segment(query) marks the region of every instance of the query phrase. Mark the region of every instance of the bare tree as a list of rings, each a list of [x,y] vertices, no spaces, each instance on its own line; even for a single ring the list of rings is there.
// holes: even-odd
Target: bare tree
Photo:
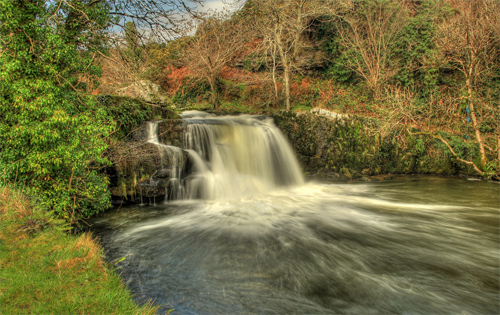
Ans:
[[[242,52],[246,43],[245,29],[239,18],[228,19],[228,14],[218,13],[207,19],[199,26],[197,31],[190,41],[186,59],[188,65],[193,75],[200,79],[205,80],[209,83],[211,91],[211,101],[214,107],[219,105],[217,84],[222,70],[232,62],[238,53]]]
[[[303,36],[306,31],[311,25],[315,17],[326,13],[327,1],[315,0],[253,0],[252,4],[256,13],[259,18],[259,24],[258,28],[264,39],[263,43],[265,44],[266,52],[271,58],[272,75],[276,94],[278,93],[277,76],[277,69],[281,68],[283,77],[286,109],[290,110],[290,93],[291,77],[292,73],[298,69],[299,61],[299,57],[304,50],[310,47],[310,43]]]
[[[398,63],[393,52],[392,47],[396,38],[401,32],[408,21],[406,9],[400,2],[388,0],[373,1],[371,0],[364,0],[355,3],[342,17],[338,23],[338,29],[341,40],[341,44],[344,48],[343,53],[346,57],[347,62],[346,66],[354,71],[365,80],[377,99],[379,98],[382,85],[398,71]]]
[[[448,64],[451,68],[459,71],[464,77],[463,88],[476,139],[479,145],[481,160],[479,169],[472,161],[461,160],[467,164],[473,164],[478,172],[482,174],[488,161],[486,151],[487,147],[481,134],[480,126],[481,118],[477,114],[486,108],[486,100],[481,96],[484,83],[498,73],[500,65],[500,2],[493,0],[479,0],[477,1],[448,1],[454,9],[454,14],[438,26],[437,37],[436,41]],[[496,132],[500,142],[498,127]],[[496,105],[498,112],[498,99]]]
[[[94,2],[105,1],[111,6],[111,14],[117,17],[115,24],[125,29],[127,22],[133,22],[139,31],[139,36],[155,37],[159,41],[165,41],[174,39],[184,34],[186,30],[189,26],[189,22],[193,17],[197,18],[202,16],[199,9],[206,0],[166,0],[144,1],[110,0],[94,0]]]

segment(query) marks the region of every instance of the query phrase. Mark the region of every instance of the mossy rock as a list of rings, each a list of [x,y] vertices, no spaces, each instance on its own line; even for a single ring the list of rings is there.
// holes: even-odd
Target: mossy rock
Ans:
[[[290,141],[305,172],[312,174],[321,173],[323,168],[331,170],[349,169],[349,176],[339,171],[342,178],[361,178],[381,174],[438,174],[449,175],[461,173],[467,174],[472,171],[453,160],[445,147],[430,136],[408,134],[406,126],[396,126],[382,137],[377,130],[381,125],[381,121],[361,116],[351,116],[341,119],[332,119],[308,113],[297,113],[289,111],[283,111],[273,115],[276,124]],[[413,134],[419,132],[412,129]]]

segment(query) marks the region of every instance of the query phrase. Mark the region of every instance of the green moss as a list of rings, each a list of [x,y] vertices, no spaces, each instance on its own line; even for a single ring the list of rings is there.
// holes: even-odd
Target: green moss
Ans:
[[[353,178],[348,168],[344,167],[340,169],[340,173],[344,178],[349,179],[349,180]]]
[[[407,131],[405,127],[395,126],[382,136],[381,131],[381,124],[379,120],[357,116],[351,116],[347,119],[341,120],[331,119],[314,114],[289,112],[283,111],[274,116],[277,125],[289,139],[302,164],[304,171],[310,174],[315,174],[319,172],[334,172],[339,171],[343,177],[348,178],[360,178],[364,176],[388,173],[403,174],[471,174],[471,170],[455,162],[444,145],[429,135],[419,134],[418,130]],[[465,152],[475,152],[474,147],[469,144],[463,145],[461,140],[452,143]],[[343,174],[347,170],[350,176]]]
[[[127,186],[124,181],[121,181],[119,185],[119,196],[123,197],[126,201],[127,197]]]
[[[172,119],[179,119],[180,117],[170,104],[161,104],[151,105],[141,100],[122,96],[100,95],[96,97],[99,102],[106,110],[108,114],[113,120],[117,122],[117,130],[114,131],[113,137],[118,140],[122,140],[141,124],[149,120]]]

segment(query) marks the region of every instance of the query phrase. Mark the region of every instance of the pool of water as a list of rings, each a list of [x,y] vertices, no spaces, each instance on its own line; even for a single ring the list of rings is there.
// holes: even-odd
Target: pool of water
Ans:
[[[178,201],[150,206],[117,207],[90,221],[93,233],[102,241],[109,262],[126,256],[117,266],[125,282],[139,302],[153,301],[164,311],[175,309],[174,314],[499,314],[499,243],[500,185],[495,182],[479,181],[462,178],[422,177],[402,177],[380,182],[344,184],[311,182],[305,184],[232,199]]]

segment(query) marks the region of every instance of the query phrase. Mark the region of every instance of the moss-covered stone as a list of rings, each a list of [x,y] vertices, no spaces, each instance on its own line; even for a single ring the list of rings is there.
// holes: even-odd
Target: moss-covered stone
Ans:
[[[110,180],[110,190],[114,199],[129,202],[140,202],[149,198],[165,198],[171,189],[171,180],[174,176],[171,171],[174,161],[173,154],[176,154],[177,165],[187,166],[188,157],[187,152],[180,150],[183,134],[184,121],[180,119],[165,119],[158,122],[158,139],[162,146],[149,142],[149,130],[148,121],[140,125],[128,136],[129,141],[122,142],[112,147],[107,154],[113,166],[107,169]]]
[[[444,175],[473,174],[473,171],[454,162],[447,150],[440,142],[429,135],[420,134],[414,129],[411,133],[401,126],[395,126],[388,132],[383,133],[380,121],[370,118],[352,115],[338,119],[320,116],[320,114],[285,112],[273,115],[276,124],[289,139],[296,153],[305,173],[312,177],[317,176],[345,179],[361,179],[380,174],[440,174]]]
[[[158,125],[158,138],[160,143],[181,147],[183,134],[185,123],[182,119],[169,119],[167,120],[162,120]]]

